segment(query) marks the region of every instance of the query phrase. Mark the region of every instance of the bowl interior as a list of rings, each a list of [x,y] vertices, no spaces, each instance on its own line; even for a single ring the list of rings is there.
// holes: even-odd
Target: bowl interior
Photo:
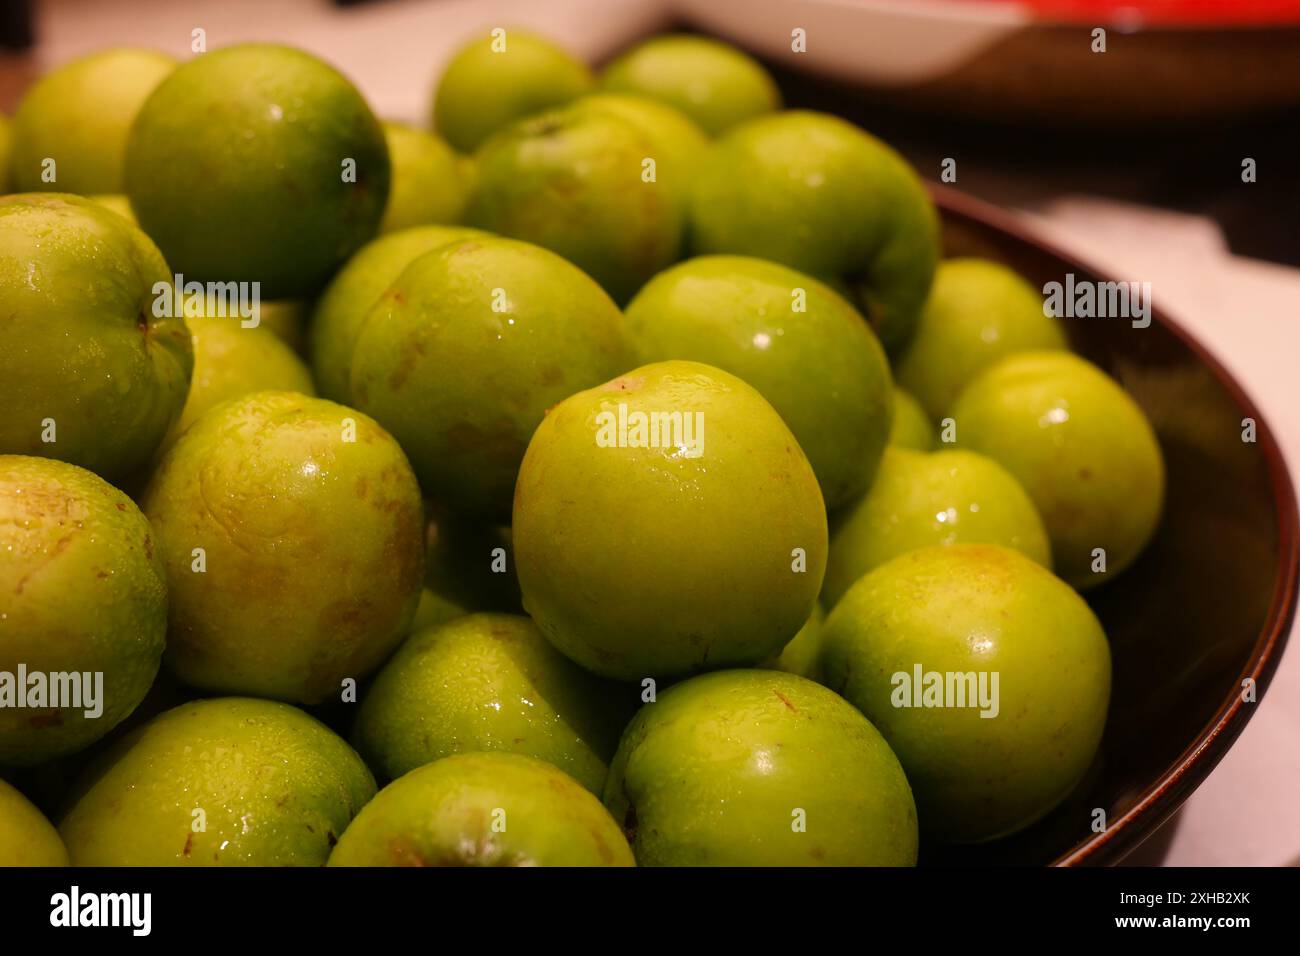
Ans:
[[[925,863],[1113,863],[1151,835],[1211,770],[1254,710],[1242,700],[1242,681],[1252,677],[1260,694],[1275,665],[1294,609],[1296,566],[1295,503],[1281,455],[1267,427],[1238,384],[1157,306],[1149,328],[1136,328],[1124,318],[1065,319],[1072,348],[1113,375],[1144,409],[1159,437],[1167,467],[1167,498],[1157,534],[1138,562],[1118,578],[1085,595],[1109,634],[1113,659],[1112,703],[1101,751],[1087,779],[1063,805],[1033,827],[1013,837],[982,846],[926,853]],[[1101,275],[1032,238],[1004,214],[950,190],[933,187],[944,221],[945,255],[975,255],[1007,263],[1039,288],[1072,272],[1078,282],[1130,279]],[[1256,421],[1256,441],[1243,442],[1243,419]],[[1105,810],[1105,831],[1093,831],[1096,808]]]

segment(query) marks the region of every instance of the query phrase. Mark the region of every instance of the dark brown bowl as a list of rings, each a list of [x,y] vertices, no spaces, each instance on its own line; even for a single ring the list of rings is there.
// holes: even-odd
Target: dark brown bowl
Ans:
[[[1167,497],[1160,527],[1139,561],[1119,577],[1086,596],[1110,636],[1114,670],[1111,708],[1101,750],[1086,780],[1060,808],[1025,832],[988,845],[926,853],[923,863],[987,864],[1115,864],[1153,834],[1212,771],[1250,719],[1276,668],[1296,607],[1298,557],[1297,508],[1290,478],[1272,432],[1238,382],[1175,320],[1156,306],[1149,328],[1134,328],[1127,319],[1065,319],[1072,348],[1113,375],[1144,409],[1159,437],[1167,465]],[[1038,287],[1073,272],[1078,280],[1101,281],[1135,278],[1106,276],[1050,246],[1005,213],[950,189],[932,186],[943,217],[946,255],[975,255],[1005,262]],[[1242,442],[1242,421],[1249,417],[1257,423],[1257,442]],[[1091,830],[1095,808],[1103,808],[1108,825],[1102,833]],[[1243,681],[1254,681],[1256,703],[1243,703]]]

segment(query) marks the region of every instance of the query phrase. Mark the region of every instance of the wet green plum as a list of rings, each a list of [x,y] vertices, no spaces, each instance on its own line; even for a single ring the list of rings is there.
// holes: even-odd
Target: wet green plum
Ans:
[[[717,135],[743,121],[781,108],[782,97],[772,77],[756,60],[734,47],[704,36],[671,35],[655,37],[643,42],[608,65],[601,75],[601,87],[614,92],[639,94],[665,102],[689,116],[709,135]]]
[[[757,391],[732,374],[700,363],[675,361],[647,365],[562,401],[549,411],[531,440],[521,468],[514,498],[513,541],[524,605],[546,638],[585,668],[616,679],[637,680],[760,661],[784,647],[811,614],[825,567],[826,512],[815,474],[784,421]]]
[[[375,235],[388,201],[391,168],[383,130],[361,95],[345,77],[313,55],[282,45],[245,43],[202,54],[177,68],[159,85],[141,109],[127,142],[125,166],[126,191],[142,227],[158,244],[174,270],[195,281],[259,282],[263,299],[295,298],[315,294],[347,257]]]
[[[819,602],[803,626],[783,649],[763,662],[758,666],[782,671],[810,679],[820,681],[820,664],[821,646],[825,615]]]
[[[124,158],[129,131],[142,106],[159,84],[178,67],[175,58],[157,51],[129,48],[114,48],[79,58],[47,73],[26,92],[12,120],[13,143],[9,162],[15,191],[54,191],[87,195],[124,192]]]
[[[554,43],[522,29],[500,28],[474,38],[457,52],[438,81],[433,104],[433,126],[457,151],[473,152],[492,134],[517,120],[575,99],[594,88],[594,78],[587,66]]]
[[[457,223],[464,213],[472,181],[472,173],[465,159],[458,156],[442,139],[404,124],[384,121],[383,128],[392,170],[389,199],[378,231],[386,233],[419,225]]]
[[[4,411],[0,418],[0,451],[58,458],[85,467],[112,480],[124,477],[147,462],[183,407],[190,382],[194,354],[184,320],[156,307],[155,284],[170,285],[172,278],[159,251],[144,234],[115,213],[90,200],[59,194],[16,194],[0,199],[0,309],[5,317],[4,346],[0,351],[0,379],[4,393]]]
[[[30,676],[24,701],[11,697],[24,688],[0,685],[0,764],[34,764],[76,752],[104,736],[141,702],[158,672],[166,635],[167,592],[158,539],[144,515],[126,495],[89,471],[63,462],[37,457],[0,455],[0,671],[16,683],[22,666]],[[47,693],[54,691],[52,675],[75,673],[81,676],[80,708],[75,701],[31,700],[30,675],[43,674]]]
[[[225,403],[203,415],[178,438],[151,479],[141,503],[160,536],[169,589],[169,633],[166,663],[181,680],[201,689],[249,694],[312,704],[341,693],[344,679],[358,680],[378,667],[406,634],[421,591],[424,546],[422,507],[416,478],[398,444],[374,420],[348,407],[291,392],[258,392]]]
[[[332,400],[347,403],[351,401],[350,384],[352,354],[360,329],[371,309],[386,290],[415,258],[440,246],[462,239],[486,234],[468,227],[432,225],[404,229],[375,238],[353,255],[327,286],[314,307],[310,331],[310,355],[313,374],[321,395]]]
[[[319,866],[324,864],[336,839],[376,791],[374,780],[360,758],[341,738],[315,719],[288,704],[247,698],[218,698],[188,703],[166,712],[118,742],[89,768],[59,829],[75,866]]]
[[[505,751],[534,757],[555,765],[594,793],[600,794],[619,736],[638,700],[637,689],[616,685],[584,672],[552,647],[527,617],[498,614],[472,614],[411,635],[376,677],[363,700],[352,737],[359,751],[383,779],[391,779],[456,752]]]
[[[606,380],[633,365],[621,312],[599,286],[574,266],[542,247],[499,237],[471,238],[436,249],[415,259],[381,296],[364,321],[353,348],[349,390],[354,404],[390,431],[405,449],[427,494],[464,513],[503,521],[509,516],[517,472],[529,440],[547,409],[575,392]]]
[[[626,311],[629,330],[641,363],[683,358],[698,361],[729,371],[757,389],[782,416],[815,469],[828,508],[838,508],[860,495],[871,484],[889,433],[894,399],[887,359],[877,339],[854,307],[823,283],[787,267],[765,260],[734,256],[707,256],[688,260],[657,275],[635,296]]]
[[[879,732],[847,702],[811,680],[773,670],[731,670],[694,677],[665,691],[655,703],[644,705],[623,735],[605,788],[605,804],[616,819],[622,821],[640,866],[912,866],[918,857],[917,812],[904,771]]]
[[[579,783],[548,763],[518,754],[496,752],[453,755],[418,768],[388,785],[364,808],[339,841],[329,859],[329,866],[633,866],[636,862],[619,827],[596,798]]]
[[[1014,548],[1048,569],[1052,568],[1049,539],[1042,521],[1027,493],[1007,470],[990,458],[965,450],[947,450],[925,453],[894,447],[888,448],[872,489],[841,516],[832,535],[822,598],[832,609],[859,577],[894,557],[921,547],[962,543],[988,543]]]
[[[911,335],[929,291],[939,256],[938,216],[916,172],[889,146],[840,118],[810,111],[788,111],[748,120],[724,134],[699,164],[691,207],[692,242],[695,253],[728,253],[771,259],[813,275],[843,277],[853,288],[884,346],[892,352],[901,347]]]
[[[17,790],[0,779],[0,867],[65,866],[69,864],[68,854],[57,832],[48,819]]]
[[[931,451],[935,446],[935,429],[918,400],[905,390],[895,386],[894,391],[894,411],[888,445],[920,451]]]
[[[962,392],[952,410],[958,445],[994,458],[1015,476],[1030,496],[1047,527],[1057,572],[1076,588],[1085,589],[1102,583],[1132,565],[1155,531],[1163,506],[1165,471],[1159,442],[1143,411],[1121,386],[1097,367],[1067,352],[1023,352],[999,361],[979,375]]]
[[[1058,319],[1045,315],[1043,297],[1019,275],[1000,263],[971,258],[941,261],[916,332],[896,362],[897,381],[919,399],[929,415],[937,421],[946,416],[961,389],[982,370],[1007,355],[1022,351],[1066,349],[1066,339]]]
[[[882,565],[860,579],[833,610],[826,623],[822,660],[826,685],[854,704],[882,733],[903,766],[916,798],[923,837],[942,843],[978,843],[1016,832],[1045,815],[1074,789],[1091,764],[1105,725],[1110,686],[1110,655],[1105,633],[1089,607],[1068,585],[1019,552],[993,545],[958,544],[914,550]]]

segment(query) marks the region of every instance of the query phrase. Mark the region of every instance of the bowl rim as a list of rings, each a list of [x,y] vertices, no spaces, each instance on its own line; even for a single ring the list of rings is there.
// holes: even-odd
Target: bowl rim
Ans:
[[[1198,358],[1257,427],[1256,438],[1266,462],[1277,518],[1278,562],[1269,609],[1250,654],[1233,685],[1238,689],[1248,677],[1255,682],[1256,700],[1248,706],[1237,689],[1225,697],[1208,723],[1152,784],[1145,788],[1137,801],[1102,831],[1080,842],[1050,863],[1055,866],[1115,864],[1158,830],[1172,816],[1218,764],[1253,715],[1273,677],[1294,622],[1300,578],[1300,525],[1294,486],[1282,452],[1272,430],[1247,391],[1197,337],[1155,303],[1151,315]],[[944,216],[963,219],[995,230],[1057,258],[1069,266],[1110,280],[1108,273],[1041,236],[1033,226],[1008,211],[946,186],[927,181],[926,186]]]

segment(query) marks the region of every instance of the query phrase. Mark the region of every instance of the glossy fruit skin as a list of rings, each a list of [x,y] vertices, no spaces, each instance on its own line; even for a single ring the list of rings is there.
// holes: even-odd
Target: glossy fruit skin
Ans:
[[[858,581],[831,613],[825,628],[823,659],[826,684],[861,710],[888,740],[912,784],[925,837],[944,843],[977,843],[1015,832],[1045,815],[1075,787],[1092,762],[1105,724],[1110,684],[1110,651],[1100,624],[1085,602],[1062,581],[1018,552],[992,545],[959,545],[915,550],[882,565]],[[894,673],[913,674],[918,663],[928,673],[997,671],[999,680],[997,716],[982,718],[978,707],[894,707]]]
[[[542,761],[515,753],[462,753],[419,767],[385,787],[362,811],[340,839],[329,860],[329,866],[631,866],[636,864],[621,831],[596,797],[558,769]],[[504,823],[504,833],[493,829],[494,818]]]
[[[154,284],[173,281],[160,252],[146,236],[117,215],[89,200],[58,194],[19,194],[0,198],[0,309],[6,317],[5,346],[0,351],[0,382],[4,383],[5,409],[0,418],[0,453],[39,455],[70,461],[113,480],[146,463],[185,403],[193,362],[190,334],[181,318],[154,315]],[[55,442],[42,442],[46,419],[55,421]]]
[[[493,37],[484,34],[458,50],[438,82],[433,105],[433,126],[457,151],[473,152],[493,133],[520,119],[575,99],[594,88],[594,78],[587,66],[553,43],[526,31],[506,28],[505,51],[493,52]]]
[[[459,222],[467,204],[471,181],[461,158],[441,139],[407,125],[394,122],[382,122],[392,170],[391,185],[387,206],[379,228],[381,234],[421,225]]]
[[[423,522],[417,482],[399,446],[372,419],[350,408],[291,392],[258,392],[224,404],[198,419],[167,453],[143,494],[143,507],[162,539],[170,596],[167,664],[181,680],[198,688],[314,704],[340,692],[343,678],[360,679],[376,668],[402,639],[418,604],[423,567]],[[206,571],[195,572],[195,548],[203,548]],[[344,440],[347,419],[355,423],[355,441]]]
[[[161,82],[177,68],[177,60],[160,52],[120,47],[82,57],[44,75],[25,94],[13,118],[13,149],[9,160],[14,191],[54,191],[82,195],[124,192],[124,157],[129,129],[145,101]],[[45,182],[43,176],[45,159],[55,160],[55,181]]]
[[[466,227],[431,225],[408,228],[380,236],[368,243],[348,260],[323,291],[314,308],[310,336],[310,355],[313,374],[321,396],[346,404],[351,401],[350,386],[351,360],[357,337],[368,314],[381,295],[415,258],[440,246],[462,239],[487,234]]]
[[[0,868],[42,866],[61,867],[69,865],[68,854],[56,830],[40,811],[17,790],[0,779]]]
[[[1164,465],[1158,439],[1142,410],[1115,380],[1083,359],[1064,352],[1028,352],[1011,356],[985,370],[962,392],[952,410],[958,445],[994,458],[1016,477],[1034,502],[1051,538],[1054,565],[1061,577],[1080,590],[1104,583],[1132,564],[1155,531],[1162,510],[1165,480]],[[1107,573],[1092,573],[1095,548],[1105,548]]]
[[[381,296],[364,321],[353,349],[350,387],[353,403],[390,431],[407,453],[425,492],[456,511],[502,521],[508,519],[518,469],[529,440],[547,409],[577,391],[609,379],[633,365],[622,314],[600,287],[577,268],[542,247],[498,237],[467,239],[429,252],[412,262]]]
[[[75,866],[319,866],[325,863],[333,842],[376,791],[373,778],[357,754],[344,741],[318,721],[290,705],[252,698],[218,698],[191,702],[166,712],[119,742],[90,767],[77,798],[59,828]],[[203,828],[197,828],[196,810],[203,810]]]
[[[202,54],[179,67],[159,85],[142,108],[128,139],[125,170],[127,194],[144,230],[158,243],[172,268],[192,280],[259,282],[264,300],[314,295],[348,256],[375,235],[389,196],[390,166],[383,131],[357,89],[332,67],[302,51],[271,44],[241,44]],[[355,181],[345,181],[347,159],[355,162]]]
[[[109,732],[141,702],[159,669],[166,635],[167,594],[159,543],[145,516],[127,496],[87,470],[50,459],[0,454],[0,671],[16,674],[20,662],[31,672],[102,672],[101,716],[88,718],[83,709],[35,710],[13,707],[0,708],[0,764],[34,764],[80,750]]]
[[[758,666],[786,672],[820,682],[821,678],[820,665],[821,646],[825,615],[819,602],[804,625],[780,652],[770,657]]]
[[[603,70],[601,87],[614,92],[639,94],[665,102],[691,117],[708,135],[715,136],[743,121],[781,108],[782,99],[774,80],[760,63],[734,47],[703,36],[671,35],[651,38],[620,57]]]
[[[926,452],[933,450],[935,443],[935,429],[918,400],[905,390],[895,386],[894,391],[894,411],[888,445]]]
[[[355,745],[381,779],[390,780],[453,753],[491,750],[518,753],[551,763],[599,796],[620,734],[638,700],[638,690],[613,684],[586,673],[554,649],[527,617],[501,614],[472,614],[412,635],[378,674],[363,699],[353,734]]]
[[[733,256],[709,256],[692,259],[664,271],[648,282],[626,308],[627,325],[641,363],[683,358],[707,363],[736,375],[758,390],[778,411],[795,436],[817,474],[828,509],[834,509],[856,498],[870,485],[889,433],[893,404],[890,370],[883,350],[862,317],[846,300],[812,277],[765,260]],[[806,311],[795,311],[796,290],[803,290],[799,303]]]
[[[514,502],[513,541],[524,605],[546,637],[570,658],[591,671],[618,679],[637,680],[760,661],[786,644],[811,614],[824,572],[827,522],[820,489],[810,465],[779,415],[753,388],[726,372],[695,362],[662,362],[638,368],[596,388],[576,394],[550,410],[534,435],[520,471]],[[695,457],[690,447],[602,447],[596,443],[604,412],[616,418],[621,403],[634,412],[704,416],[703,453]]]
[[[1042,521],[1027,493],[1009,472],[992,459],[969,451],[948,449],[927,454],[894,447],[888,448],[872,489],[839,518],[832,536],[821,600],[831,609],[863,574],[901,554],[927,546],[972,543],[995,544],[1013,548],[1048,569],[1052,567],[1050,544]]]
[[[1044,297],[1013,270],[995,262],[971,257],[941,261],[914,335],[896,361],[897,380],[920,401],[930,417],[937,421],[948,414],[961,389],[983,369],[1016,352],[1067,349],[1066,337],[1058,319],[1044,314]]]
[[[806,111],[787,111],[743,122],[721,137],[699,165],[692,200],[692,242],[695,253],[729,253],[769,259],[813,275],[846,277],[857,294],[884,347],[893,352],[910,337],[929,290],[939,254],[937,213],[916,173],[887,145],[838,117]]]
[[[243,327],[238,316],[218,317],[213,309],[204,309],[205,314],[187,316],[185,321],[191,332],[195,361],[190,390],[180,416],[160,446],[159,455],[169,449],[178,436],[203,414],[220,403],[255,392],[270,390],[292,391],[311,396],[316,394],[310,372],[302,360],[270,330],[261,326]],[[196,302],[196,312],[203,306]]]
[[[675,185],[690,177],[671,171],[671,153],[663,148],[661,136],[647,134],[645,126],[609,111],[576,105],[523,120],[495,134],[476,154],[478,183],[466,217],[470,224],[502,235],[538,244],[566,258],[596,280],[619,304],[627,301],[649,278],[679,258],[684,240],[686,199]],[[646,159],[656,159],[655,181],[643,181]]]
[[[879,732],[849,704],[813,681],[772,670],[731,670],[694,677],[663,692],[655,703],[645,705],[624,733],[605,788],[605,805],[628,833],[639,866],[914,866],[918,847],[916,809],[904,772]],[[795,830],[795,810],[806,814],[806,832]]]

